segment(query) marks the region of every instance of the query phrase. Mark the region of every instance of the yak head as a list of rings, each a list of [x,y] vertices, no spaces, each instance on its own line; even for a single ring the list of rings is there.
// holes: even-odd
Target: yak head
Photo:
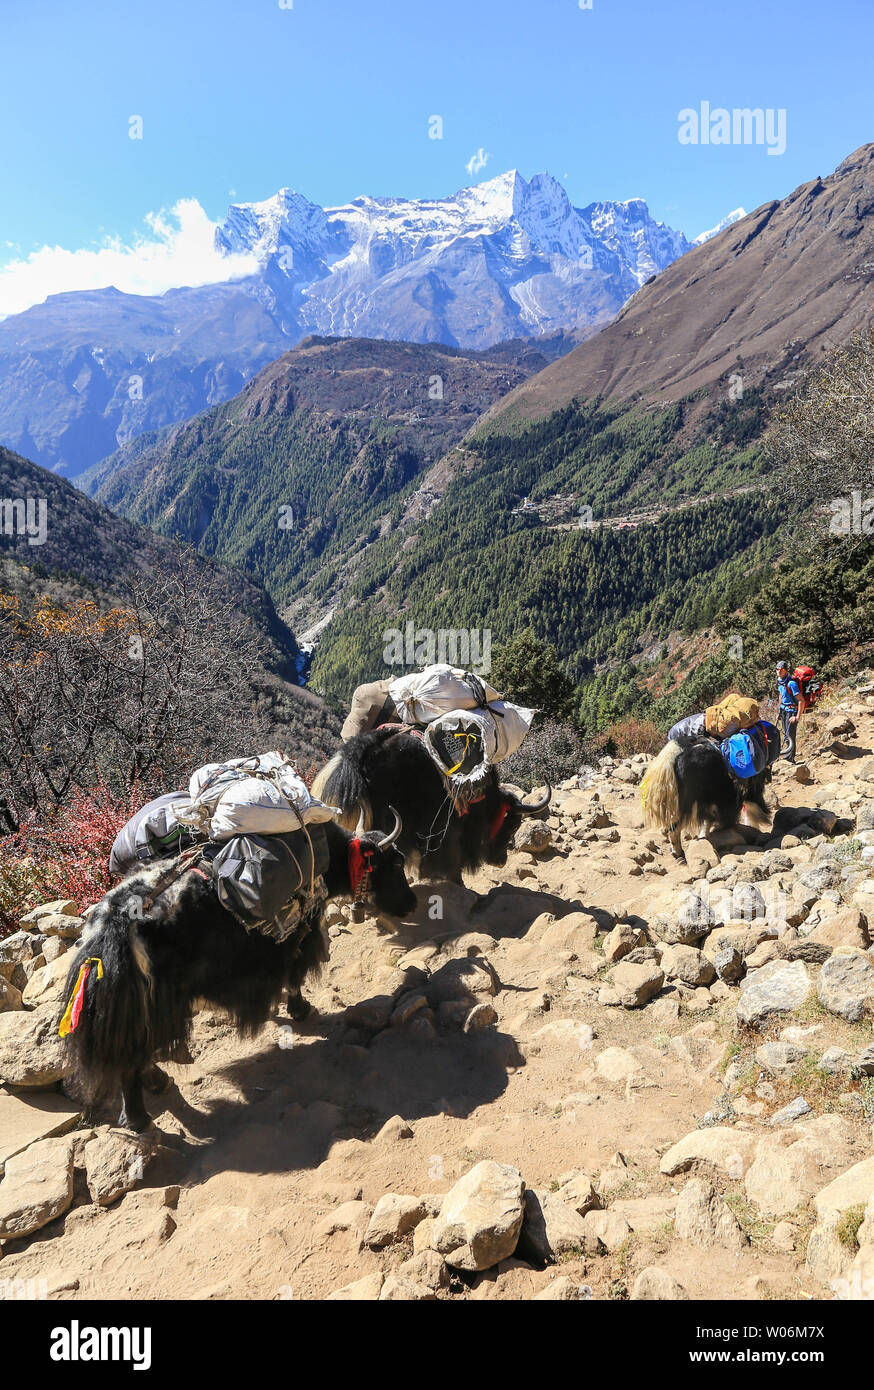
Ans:
[[[497,795],[494,799],[489,798],[489,809],[490,819],[484,860],[491,865],[500,867],[506,863],[510,844],[525,818],[539,813],[547,807],[551,798],[551,788],[547,783],[546,794],[539,800],[529,804],[520,800],[514,792],[500,784]]]
[[[418,899],[406,880],[404,855],[394,846],[402,832],[402,821],[396,810],[391,806],[395,826],[387,834],[379,830],[363,831],[363,815],[359,820],[359,825],[350,841],[350,865],[353,893],[359,906],[366,896],[379,911],[395,917],[404,917],[415,911]],[[357,896],[354,889],[362,882],[361,873],[366,875]]]

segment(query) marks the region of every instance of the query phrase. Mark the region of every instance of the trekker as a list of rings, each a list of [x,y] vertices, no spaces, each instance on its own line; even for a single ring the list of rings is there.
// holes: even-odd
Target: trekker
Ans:
[[[807,707],[807,701],[799,681],[789,674],[788,664],[782,659],[776,667],[780,703],[779,718],[785,741],[781,756],[791,763],[795,763],[798,719]]]

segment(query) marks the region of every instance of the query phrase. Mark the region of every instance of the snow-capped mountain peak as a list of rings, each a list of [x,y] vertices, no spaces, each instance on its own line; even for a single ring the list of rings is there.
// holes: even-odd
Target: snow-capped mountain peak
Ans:
[[[695,246],[701,245],[715,236],[747,215],[743,208],[738,208],[731,212],[711,229],[700,234],[694,240],[692,244]]]
[[[574,207],[562,183],[546,171],[527,179],[515,168],[445,197],[430,199],[362,195],[341,206],[322,208],[291,189],[282,189],[269,200],[232,206],[215,239],[221,251],[254,254],[265,270],[274,293],[282,296],[284,313],[293,312],[302,329],[325,333],[437,339],[462,346],[485,347],[503,337],[565,331],[584,334],[617,309],[640,285],[691,247],[684,235],[653,219],[643,198]]]

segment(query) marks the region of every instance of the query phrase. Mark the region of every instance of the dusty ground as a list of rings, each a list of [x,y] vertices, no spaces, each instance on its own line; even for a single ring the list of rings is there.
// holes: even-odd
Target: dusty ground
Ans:
[[[192,1066],[170,1066],[176,1086],[166,1097],[149,1099],[160,1145],[140,1184],[108,1209],[93,1205],[79,1173],[73,1208],[27,1240],[6,1243],[1,1277],[46,1280],[49,1297],[318,1299],[369,1273],[390,1270],[411,1254],[410,1237],[380,1252],[360,1248],[361,1224],[330,1234],[325,1218],[347,1201],[361,1199],[371,1207],[387,1192],[440,1196],[479,1159],[492,1158],[518,1168],[528,1186],[549,1189],[567,1169],[590,1172],[607,1208],[624,1216],[632,1230],[616,1249],[595,1257],[578,1254],[543,1270],[512,1260],[480,1275],[456,1276],[443,1297],[529,1299],[560,1272],[598,1297],[626,1297],[638,1270],[659,1264],[698,1299],[831,1297],[805,1262],[805,1243],[814,1220],[809,1205],[791,1213],[789,1237],[747,1199],[742,1183],[704,1165],[751,1240],[744,1249],[702,1248],[673,1234],[672,1207],[689,1174],[670,1177],[658,1171],[662,1154],[721,1103],[725,1062],[735,1055],[752,1062],[755,1047],[790,1023],[817,1027],[816,1053],[836,1044],[857,1050],[871,1044],[871,1021],[850,1025],[814,1004],[750,1037],[737,1031],[737,988],[693,991],[669,984],[643,1008],[606,1007],[597,1000],[609,970],[600,941],[583,954],[550,922],[582,909],[608,930],[617,919],[647,922],[654,897],[699,877],[689,865],[676,865],[643,827],[637,788],[606,775],[587,789],[559,794],[553,847],[542,855],[514,852],[504,870],[481,874],[465,891],[443,884],[422,886],[417,917],[394,932],[376,921],[334,924],[330,967],[308,993],[319,1011],[306,1025],[291,1025],[281,1011],[254,1042],[240,1042],[220,1016],[206,1011],[195,1020]],[[759,1135],[777,1106],[803,1093],[815,1112],[844,1115],[853,1135],[835,1161],[844,1167],[872,1154],[871,1114],[862,1082],[805,1075],[757,1101],[761,1072],[754,1064],[744,1084],[734,1087],[736,1130]],[[498,991],[475,996],[495,1007],[497,1021],[477,1032],[461,1031],[468,1006],[417,1010],[408,1022],[381,1027],[379,996],[416,988],[429,973],[470,954],[493,967]],[[866,700],[845,702],[856,724],[844,754],[826,750],[809,757],[813,782],[804,786],[782,769],[773,786],[782,806],[822,806],[865,789],[853,772],[874,747],[874,715]],[[607,809],[613,824],[584,844],[570,837],[576,823],[560,809],[569,799]],[[638,1068],[616,1081],[598,1073],[597,1060],[607,1048],[631,1049]],[[499,883],[504,887],[478,912],[475,895]],[[806,733],[809,747],[826,742],[822,722]],[[759,859],[761,844],[732,846],[733,852]],[[836,1174],[823,1165],[822,1184]]]

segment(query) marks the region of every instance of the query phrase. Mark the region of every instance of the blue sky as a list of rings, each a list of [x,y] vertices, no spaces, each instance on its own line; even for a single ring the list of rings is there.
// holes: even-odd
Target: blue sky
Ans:
[[[874,20],[872,0],[731,0],[593,0],[590,10],[571,0],[297,0],[288,10],[277,0],[1,0],[4,62],[0,96],[0,266],[50,244],[76,250],[115,236],[126,244],[144,234],[144,215],[194,199],[212,220],[222,217],[229,202],[262,199],[286,184],[329,206],[363,193],[440,196],[515,166],[526,176],[546,168],[564,183],[574,203],[642,195],[655,215],[694,236],[740,204],[748,209],[832,168],[873,134],[870,73]],[[789,140],[785,155],[769,156],[763,147],[682,146],[677,139],[678,112],[705,99],[714,106],[786,108]],[[472,179],[464,166],[479,147],[490,155],[485,169]],[[443,116],[444,139],[428,139],[428,118]],[[130,116],[143,117],[143,140],[129,139]]]

